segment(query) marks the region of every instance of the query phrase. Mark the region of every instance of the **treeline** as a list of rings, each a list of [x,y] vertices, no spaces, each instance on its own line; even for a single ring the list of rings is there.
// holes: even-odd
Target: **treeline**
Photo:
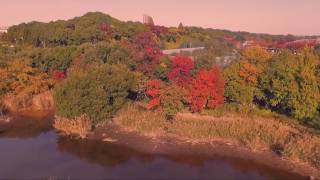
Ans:
[[[284,49],[277,53],[271,55],[259,47],[252,47],[243,51],[242,59],[238,62],[231,65],[224,70],[224,75],[226,82],[226,91],[225,95],[228,102],[244,105],[255,105],[263,108],[270,109],[279,113],[288,115],[300,120],[304,123],[310,124],[315,127],[319,128],[320,123],[319,118],[320,92],[320,78],[319,74],[320,66],[320,60],[319,55],[311,48],[304,49],[297,53],[293,53]]]
[[[203,46],[218,46],[220,51],[225,51],[235,46],[225,37],[228,37],[236,41],[243,42],[247,40],[251,40],[262,41],[267,44],[277,41],[282,42],[291,41],[304,38],[313,38],[311,37],[296,37],[291,35],[283,36],[279,35],[255,34],[244,32],[233,32],[225,30],[206,29],[195,27],[185,27],[180,23],[179,27],[168,27],[153,25],[147,25],[137,22],[124,22],[116,19],[108,15],[98,12],[90,12],[83,16],[72,19],[66,21],[62,20],[46,23],[37,22],[25,23],[10,27],[7,34],[2,38],[16,45],[30,45],[43,48],[47,47],[64,46],[79,45],[85,43],[94,43],[107,40],[131,40],[136,35],[141,32],[150,31],[157,36],[161,48],[164,49],[181,48]]]

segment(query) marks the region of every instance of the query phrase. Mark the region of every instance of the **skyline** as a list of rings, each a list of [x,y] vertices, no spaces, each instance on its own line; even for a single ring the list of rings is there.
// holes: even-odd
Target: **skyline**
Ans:
[[[281,34],[308,35],[320,35],[320,21],[316,21],[316,17],[320,17],[320,11],[316,10],[320,8],[320,1],[314,0],[303,1],[297,0],[283,0],[279,1],[273,0],[241,0],[237,1],[233,0],[198,0],[200,1],[184,0],[182,4],[180,0],[164,0],[160,1],[150,0],[137,0],[133,1],[125,0],[79,0],[75,1],[69,0],[58,0],[54,1],[48,0],[2,0],[0,10],[0,26],[9,26],[19,24],[25,22],[36,21],[47,22],[60,19],[64,20],[83,15],[87,12],[98,11],[108,14],[122,21],[142,21],[143,14],[147,14],[153,17],[155,24],[167,26],[177,26],[181,22],[187,26],[197,26],[206,28],[225,29],[235,31],[244,31],[256,33]]]

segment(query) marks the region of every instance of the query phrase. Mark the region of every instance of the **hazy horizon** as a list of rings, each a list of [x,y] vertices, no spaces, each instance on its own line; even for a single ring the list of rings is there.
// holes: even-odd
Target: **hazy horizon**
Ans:
[[[314,0],[303,1],[297,0],[241,0],[237,1],[227,0],[200,0],[196,1],[186,0],[182,2],[178,0],[164,0],[160,1],[150,0],[138,0],[134,1],[124,0],[79,0],[75,1],[69,0],[58,0],[54,1],[46,0],[2,0],[0,10],[0,26],[10,26],[26,22],[37,21],[45,22],[54,21],[59,19],[64,20],[70,19],[77,16],[81,16],[88,12],[93,12],[97,11],[102,12],[123,21],[142,21],[142,15],[145,14],[151,15],[157,25],[172,26],[177,26],[181,21],[184,25],[191,26],[197,26],[205,28],[224,29],[234,31],[245,31],[255,33],[281,34],[306,35],[320,35],[320,22],[316,21],[316,17],[320,17],[320,11],[316,11],[320,6],[320,1]]]

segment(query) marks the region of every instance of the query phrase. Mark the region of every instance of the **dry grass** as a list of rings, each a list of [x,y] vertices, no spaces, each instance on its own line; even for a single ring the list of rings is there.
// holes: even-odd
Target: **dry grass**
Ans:
[[[56,117],[54,121],[54,128],[55,128],[60,131],[67,135],[76,135],[82,138],[85,138],[91,130],[92,129],[92,125],[90,120],[84,115],[81,116],[73,119],[62,118],[60,117]]]
[[[319,137],[308,132],[291,126],[287,123],[275,118],[270,118],[244,117],[240,115],[227,115],[216,117],[207,115],[207,116],[194,115],[190,114],[179,114],[173,123],[169,123],[165,120],[165,116],[160,113],[147,111],[140,109],[135,105],[130,105],[119,113],[119,117],[115,119],[116,123],[124,127],[131,128],[143,133],[154,134],[164,133],[164,129],[169,132],[180,137],[196,140],[225,139],[225,140],[243,144],[255,150],[268,148],[281,155],[290,159],[297,159],[304,162],[307,162],[317,167],[320,167],[320,137]]]
[[[127,104],[119,113],[118,111],[118,116],[114,119],[116,123],[122,126],[150,135],[154,135],[159,134],[164,132],[167,126],[168,122],[167,122],[164,114],[157,112],[142,110],[144,109],[136,105],[131,104]]]
[[[319,168],[320,168],[320,139],[319,137],[311,136],[305,136],[294,139],[290,143],[286,144],[284,150],[283,154],[287,157],[291,159],[292,159],[305,162],[309,162]]]
[[[190,119],[186,118],[182,119],[178,118],[171,127],[175,134],[177,134],[180,136],[186,137],[194,139],[202,139],[215,138],[217,137],[231,139],[250,146],[254,148],[254,145],[265,144],[269,145],[278,144],[285,144],[290,138],[294,131],[293,129],[272,119],[268,120],[264,119],[251,119],[241,118],[234,116],[224,117],[208,119],[209,118],[203,119],[200,117],[197,119],[192,118]]]

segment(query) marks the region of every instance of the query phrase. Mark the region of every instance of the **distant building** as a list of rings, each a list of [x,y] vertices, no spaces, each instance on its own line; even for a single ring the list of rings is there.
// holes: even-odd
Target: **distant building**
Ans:
[[[1,28],[0,26],[0,34],[3,33],[7,33],[8,31],[8,27],[6,27],[2,26]]]
[[[194,48],[188,48],[174,49],[164,50],[161,52],[165,55],[174,55],[186,53],[193,53],[195,51],[202,50],[206,48],[204,47],[196,47]]]
[[[143,23],[149,25],[154,25],[154,22],[152,17],[148,15],[144,14],[146,15],[143,15]]]

